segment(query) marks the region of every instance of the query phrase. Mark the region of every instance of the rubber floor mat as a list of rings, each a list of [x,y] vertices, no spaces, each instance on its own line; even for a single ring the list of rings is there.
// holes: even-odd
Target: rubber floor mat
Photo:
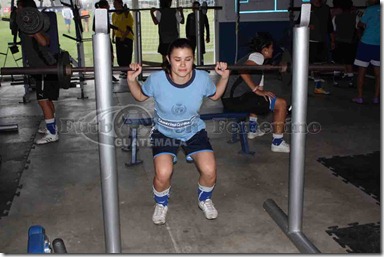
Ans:
[[[34,141],[38,127],[42,118],[41,116],[19,116],[15,117],[0,118],[0,124],[18,124],[19,131],[13,132],[4,132],[0,133],[0,155],[1,159],[0,168],[0,219],[5,216],[7,216],[11,207],[14,197],[19,195],[22,186],[19,182],[23,171],[28,168],[28,157]]]
[[[339,228],[338,226],[330,227],[326,232],[337,242],[349,253],[381,253],[380,227],[380,222],[377,223],[363,224],[354,223],[349,225],[348,223],[349,227]]]
[[[371,196],[376,200],[379,205],[380,201],[380,151],[376,151],[371,153],[358,155],[344,156],[334,156],[330,158],[319,158],[318,161],[331,170],[335,176],[342,178],[345,183],[349,183],[359,188],[363,191]]]

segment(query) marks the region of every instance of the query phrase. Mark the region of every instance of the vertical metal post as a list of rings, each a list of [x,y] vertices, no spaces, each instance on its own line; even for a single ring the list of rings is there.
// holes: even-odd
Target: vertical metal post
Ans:
[[[142,64],[142,43],[141,24],[141,13],[140,11],[136,11],[135,14],[135,28],[136,34],[135,39],[135,57],[136,63]],[[141,73],[138,78],[139,80],[143,80],[143,74]]]
[[[136,31],[135,40],[135,62],[141,64],[142,62],[142,44],[141,25],[141,15],[140,11],[135,11],[135,33]]]
[[[288,215],[285,214],[273,200],[268,199],[264,202],[263,207],[289,238],[302,253],[318,253],[320,252],[308,239],[301,231],[302,227],[304,190],[304,172],[305,150],[306,125],[307,103],[307,98],[309,50],[309,36],[310,4],[302,4],[302,11],[300,26],[293,28],[293,65],[292,98],[293,102],[291,148],[290,159],[289,194],[288,205]]]
[[[99,152],[101,177],[102,197],[103,214],[106,249],[106,253],[121,253],[121,248],[120,227],[118,189],[117,170],[114,141],[113,125],[113,114],[110,110],[113,102],[112,95],[112,86],[111,79],[112,75],[111,60],[110,37],[108,27],[108,13],[106,9],[95,9],[95,33],[93,36],[93,45],[95,72],[95,83],[96,99],[97,117],[99,128],[98,134],[99,140]]]
[[[303,203],[304,181],[305,146],[306,138],[306,125],[307,105],[308,65],[309,43],[309,27],[294,27],[293,42],[295,49],[293,52],[293,70],[295,74],[292,83],[293,87],[292,102],[293,107],[292,116],[292,128],[290,166],[289,203],[288,220],[289,227],[288,228],[289,232],[295,232],[301,230]]]
[[[384,51],[383,47],[384,41],[384,26],[383,28],[384,20],[384,3],[381,2],[380,5],[380,25],[381,23],[380,31],[381,35],[380,40],[380,59],[382,63],[384,59]],[[383,104],[382,99],[384,99],[384,94],[383,90],[384,86],[384,74],[383,76],[384,70],[384,65],[381,64],[380,69],[380,111],[383,107]],[[382,122],[384,119],[384,113],[381,111],[381,120]],[[384,180],[382,175],[381,178],[381,185],[383,185]],[[383,131],[381,129],[381,139],[383,139],[383,135],[384,135]],[[381,157],[383,157],[383,153],[381,151]],[[383,141],[384,140],[380,141],[383,142]]]
[[[200,11],[199,9],[195,9],[194,11],[195,19],[195,26],[196,44],[196,57],[197,65],[202,65],[202,60],[201,43],[201,39],[200,20]]]

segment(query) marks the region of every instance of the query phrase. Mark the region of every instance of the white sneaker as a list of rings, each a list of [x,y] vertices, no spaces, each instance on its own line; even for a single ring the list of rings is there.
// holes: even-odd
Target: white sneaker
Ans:
[[[39,128],[38,131],[39,134],[46,134],[48,130],[47,129],[46,127],[41,127],[43,128]]]
[[[40,145],[49,143],[58,141],[59,139],[58,133],[56,131],[56,134],[51,134],[47,129],[47,133],[44,136],[37,140],[36,139],[36,144]]]
[[[247,136],[249,140],[250,139],[253,139],[257,137],[258,137],[262,136],[266,133],[264,132],[259,129],[257,129],[256,132],[248,132]]]
[[[290,145],[283,140],[279,145],[276,145],[272,144],[271,147],[272,152],[278,152],[289,153],[290,151]]]
[[[40,134],[46,134],[48,130],[47,130],[46,126],[42,127],[39,127],[38,132]],[[57,132],[58,130],[57,125],[56,124],[55,129]]]
[[[164,206],[160,204],[156,204],[155,207],[154,213],[153,214],[152,219],[154,223],[154,224],[159,225],[165,224],[166,220],[166,215],[168,210],[168,206]]]
[[[218,212],[214,206],[214,205],[211,199],[208,199],[204,201],[201,201],[198,203],[199,207],[204,213],[206,218],[210,220],[212,219],[216,219],[218,215]]]

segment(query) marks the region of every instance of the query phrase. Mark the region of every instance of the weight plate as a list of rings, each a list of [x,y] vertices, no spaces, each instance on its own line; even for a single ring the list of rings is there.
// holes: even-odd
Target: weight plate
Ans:
[[[29,7],[24,7],[16,16],[16,22],[18,26],[18,27],[23,33],[31,35],[31,34],[35,34],[41,31],[44,25],[44,19],[42,15],[37,9]]]
[[[70,56],[68,52],[66,51],[61,51],[58,57],[57,64],[58,78],[60,86],[60,88],[67,89],[71,88],[70,87],[71,79],[71,75],[67,75],[66,72],[66,68],[69,64],[70,66]]]

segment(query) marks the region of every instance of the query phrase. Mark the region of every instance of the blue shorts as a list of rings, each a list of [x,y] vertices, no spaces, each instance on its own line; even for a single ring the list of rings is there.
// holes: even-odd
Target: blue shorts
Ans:
[[[374,66],[380,66],[380,45],[372,45],[366,44],[360,41],[357,50],[356,57],[354,63],[357,66],[364,67],[368,67],[370,63]]]
[[[194,159],[190,155],[200,152],[208,151],[209,152],[214,152],[209,140],[207,133],[205,129],[203,129],[196,133],[193,137],[186,141],[182,141],[177,139],[170,138],[164,135],[156,129],[151,133],[151,139],[153,158],[155,158],[160,155],[165,154],[169,154],[173,156],[173,162],[177,162],[177,153],[180,146],[184,151],[186,156],[186,160],[190,161],[190,160]]]
[[[267,115],[270,111],[274,111],[276,100],[278,98],[274,97],[275,98],[268,97],[268,101],[262,96],[256,94],[252,92],[248,92],[238,97],[228,98],[222,98],[222,102],[225,110],[232,112],[248,112],[253,113],[259,115]]]
[[[71,19],[64,19],[65,26],[66,25],[70,25],[71,23]]]

